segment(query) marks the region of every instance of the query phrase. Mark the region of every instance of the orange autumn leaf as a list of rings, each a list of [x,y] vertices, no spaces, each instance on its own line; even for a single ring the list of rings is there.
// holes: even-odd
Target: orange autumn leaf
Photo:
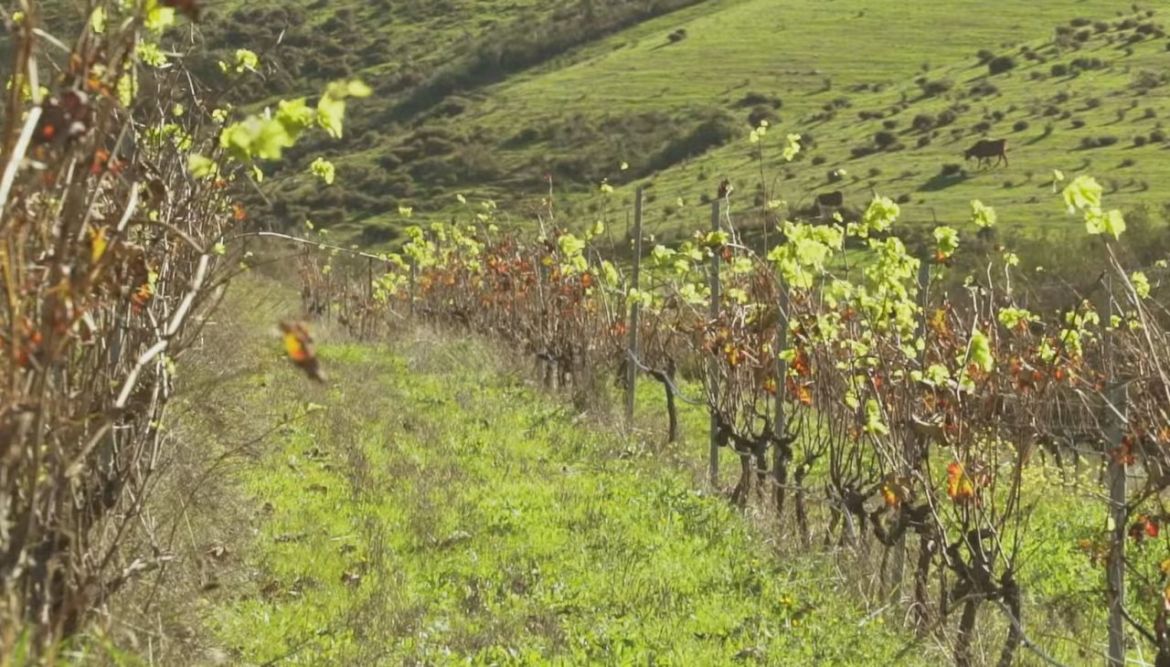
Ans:
[[[765,379],[762,385],[763,390],[770,395],[775,396],[777,389],[777,383],[775,377],[770,377]]]
[[[967,502],[974,498],[974,485],[971,479],[966,473],[960,463],[953,461],[947,465],[947,494],[954,502],[961,503]]]
[[[96,175],[100,174],[105,169],[110,157],[109,151],[103,148],[100,148],[95,151],[91,165],[91,174]]]
[[[1148,538],[1156,538],[1160,534],[1158,520],[1142,513],[1131,526],[1129,530],[1129,536],[1134,540],[1139,543]]]
[[[897,508],[901,502],[899,495],[891,483],[886,483],[881,486],[881,494],[887,507],[892,508]]]
[[[131,298],[132,305],[134,312],[140,311],[153,296],[154,292],[153,285],[149,282],[145,282],[139,286]]]

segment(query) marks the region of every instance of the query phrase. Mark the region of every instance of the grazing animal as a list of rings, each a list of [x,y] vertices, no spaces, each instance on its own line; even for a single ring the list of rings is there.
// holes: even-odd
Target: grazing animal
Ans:
[[[839,210],[844,204],[844,199],[842,191],[834,191],[816,195],[816,204],[821,218],[823,219],[828,217]]]
[[[997,158],[995,165],[997,165],[1002,161],[1005,166],[1009,166],[1008,160],[1006,154],[1006,139],[1000,139],[996,140],[980,140],[973,146],[965,151],[965,159],[969,160],[973,158],[977,158],[977,165],[981,165],[985,162],[990,163],[991,158]]]

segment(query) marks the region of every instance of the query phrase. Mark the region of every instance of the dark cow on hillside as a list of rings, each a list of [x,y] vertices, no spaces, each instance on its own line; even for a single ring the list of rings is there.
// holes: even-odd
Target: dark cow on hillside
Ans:
[[[991,158],[996,158],[996,166],[1002,161],[1006,167],[1009,165],[1006,153],[1006,139],[999,139],[997,140],[981,140],[965,151],[965,159],[969,160],[973,158],[977,158],[977,166],[986,162],[990,165]]]
[[[844,203],[843,193],[839,191],[820,193],[816,197],[816,205],[821,218],[826,219],[836,212],[840,210]]]

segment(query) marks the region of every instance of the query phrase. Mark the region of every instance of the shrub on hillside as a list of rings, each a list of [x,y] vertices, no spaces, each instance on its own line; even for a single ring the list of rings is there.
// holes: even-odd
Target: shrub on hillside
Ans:
[[[884,131],[880,131],[874,134],[873,140],[876,146],[881,149],[885,150],[897,143],[897,137],[892,132]]]
[[[733,139],[739,126],[735,119],[727,113],[721,111],[711,113],[688,133],[673,137],[666,144],[650,162],[651,169],[662,169],[688,158],[699,155],[711,149],[724,145]]]
[[[970,89],[970,94],[975,97],[981,97],[994,95],[998,93],[999,89],[994,84],[984,81],[977,84]]]
[[[914,130],[921,132],[926,132],[933,128],[935,124],[935,118],[929,114],[919,113],[913,119],[911,125]]]
[[[739,100],[735,104],[735,108],[746,108],[767,105],[774,109],[780,109],[782,106],[782,100],[778,97],[771,96],[756,92],[748,92]]]
[[[772,107],[763,105],[758,105],[752,109],[747,118],[749,126],[753,128],[759,127],[762,121],[767,121],[770,123],[775,124],[779,122],[779,117],[774,111]]]
[[[947,79],[938,79],[940,80],[927,81],[920,85],[925,96],[930,97],[934,97],[942,95],[946,93],[954,87],[954,81]]]
[[[1101,58],[1095,57],[1080,57],[1073,60],[1069,63],[1070,69],[1075,72],[1097,70],[1105,68],[1107,64]]]
[[[990,75],[996,75],[1004,73],[1013,69],[1016,65],[1016,61],[1010,56],[1005,55],[994,58],[987,63],[988,70]]]
[[[1019,120],[1013,124],[1013,130],[1016,132],[1022,132],[1028,129],[1029,123],[1025,120]]]

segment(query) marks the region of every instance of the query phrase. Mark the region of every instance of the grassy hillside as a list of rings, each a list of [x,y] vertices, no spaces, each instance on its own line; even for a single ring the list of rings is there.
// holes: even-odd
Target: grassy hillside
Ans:
[[[393,14],[350,2],[283,10],[304,19],[273,55],[272,91],[282,93],[341,74],[358,74],[373,83],[379,96],[355,105],[347,143],[330,154],[340,167],[338,184],[322,189],[294,159],[268,187],[276,219],[294,223],[305,217],[376,243],[394,239],[400,203],[422,214],[448,214],[458,193],[495,198],[522,212],[547,191],[546,174],[567,195],[570,214],[601,209],[595,187],[604,178],[617,185],[637,181],[655,183],[653,220],[662,230],[701,223],[706,213],[693,205],[726,174],[737,184],[737,209],[751,208],[760,179],[746,139],[750,120],[769,119],[775,135],[798,131],[817,143],[786,171],[768,164],[768,197],[805,205],[826,183],[827,170],[843,166],[849,173],[843,188],[855,204],[872,187],[903,200],[910,220],[964,218],[971,197],[1014,206],[1016,225],[1052,222],[1040,200],[1053,168],[1090,171],[1117,180],[1115,202],[1160,204],[1160,117],[1166,113],[1161,71],[1170,53],[1156,13],[1152,18],[1110,1],[1016,3],[1003,0],[979,3],[939,2],[907,9],[900,3],[737,0],[651,3],[634,14],[624,3],[566,1],[554,3],[452,3],[448,14],[419,4]],[[1007,170],[939,178],[943,165],[961,163],[961,151],[980,136],[1009,137],[1013,162]],[[239,11],[249,26],[264,24],[274,40],[282,25],[279,15],[246,8]],[[880,132],[892,133],[895,149],[855,158]],[[1016,66],[1006,73],[988,77],[986,59],[1009,56]],[[1111,146],[1081,150],[1082,143],[1103,140]]]

